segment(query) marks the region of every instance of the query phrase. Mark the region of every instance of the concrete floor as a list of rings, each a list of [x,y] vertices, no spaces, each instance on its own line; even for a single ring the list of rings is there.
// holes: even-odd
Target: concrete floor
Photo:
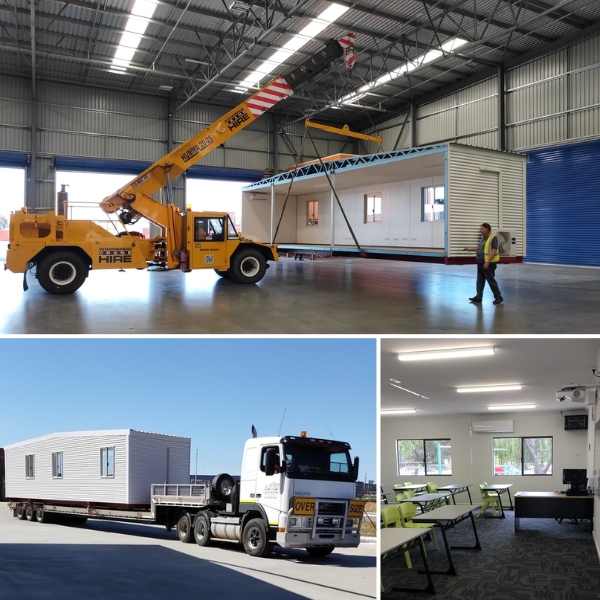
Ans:
[[[374,600],[377,592],[376,543],[365,543],[356,548],[338,549],[325,559],[312,559],[305,550],[276,548],[268,557],[258,558],[245,554],[239,545],[219,541],[205,547],[179,542],[174,531],[168,532],[163,527],[90,520],[82,527],[22,521],[12,517],[6,505],[2,502],[0,513],[0,600],[124,600],[207,599],[244,600],[248,598],[259,600]]]
[[[0,270],[0,334],[371,334],[598,334],[600,330],[600,269],[514,264],[500,264],[496,275],[506,303],[494,307],[491,292],[486,288],[483,304],[473,305],[467,299],[475,294],[476,265],[450,266],[435,264],[344,257],[297,261],[289,257],[272,264],[264,279],[258,285],[240,285],[220,278],[212,271],[179,272],[115,271],[94,271],[77,293],[67,296],[54,296],[46,293],[32,276],[28,276],[30,290],[23,292],[21,275]]]

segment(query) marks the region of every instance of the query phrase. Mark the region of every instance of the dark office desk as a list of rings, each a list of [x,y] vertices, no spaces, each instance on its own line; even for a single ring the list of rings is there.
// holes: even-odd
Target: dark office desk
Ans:
[[[428,563],[427,556],[422,543],[421,544],[422,537],[428,533],[429,529],[391,528],[383,528],[380,530],[381,546],[381,552],[382,560],[384,555],[394,550],[398,550],[398,557],[404,558],[404,552],[417,545],[420,549],[424,565],[428,583],[427,587],[419,589],[400,587],[393,586],[392,590],[397,591],[424,592],[432,594],[436,594]]]
[[[554,492],[526,492],[520,491],[515,494],[515,532],[520,528],[520,518],[543,518],[566,519],[587,519],[591,521],[593,517],[593,508],[594,500],[593,496],[570,496]]]
[[[447,505],[411,518],[414,523],[432,523],[438,526],[441,530],[446,550],[449,565],[448,570],[436,573],[451,575],[457,575],[452,558],[451,549],[482,550],[478,536],[474,517],[472,511],[481,508],[481,504],[474,505]],[[446,534],[446,530],[451,528],[469,517],[471,521],[476,544],[473,546],[450,546]]]

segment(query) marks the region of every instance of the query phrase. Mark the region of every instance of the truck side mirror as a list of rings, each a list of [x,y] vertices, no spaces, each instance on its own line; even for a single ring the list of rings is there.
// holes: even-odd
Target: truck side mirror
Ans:
[[[276,462],[278,466],[278,454],[276,448],[267,448],[265,456],[265,473],[268,477],[275,474],[275,468]]]
[[[357,481],[359,476],[359,457],[355,456],[353,466],[353,473],[354,481]]]

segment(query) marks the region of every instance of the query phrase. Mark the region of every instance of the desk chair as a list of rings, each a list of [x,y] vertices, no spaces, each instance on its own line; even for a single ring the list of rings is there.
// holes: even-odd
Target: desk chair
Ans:
[[[395,493],[396,503],[400,503],[402,500],[407,499],[407,496],[405,492],[400,492],[396,491]]]
[[[403,502],[398,507],[401,519],[401,526],[409,528],[418,528],[429,529],[429,532],[433,540],[435,548],[439,549],[438,543],[434,531],[434,524],[430,523],[414,523],[411,518],[416,515],[416,508],[413,503]]]
[[[428,493],[438,493],[438,485],[433,482],[429,482],[427,483]]]
[[[381,517],[382,523],[384,527],[401,527],[401,519],[400,514],[398,510],[395,506],[387,506],[381,508]],[[412,564],[408,550],[407,552],[406,550],[405,557],[408,569],[412,569]],[[382,556],[382,561],[387,557],[388,553]],[[382,585],[382,592],[383,590],[383,583]]]
[[[404,482],[403,485],[408,486],[408,485],[412,485],[412,482]]]
[[[488,487],[487,483],[480,484],[480,492],[483,504],[480,510],[476,516],[479,517],[484,514],[488,507],[492,507],[493,515],[496,516],[496,511],[501,515],[500,501],[500,497],[496,492],[484,491],[483,487],[484,488]]]

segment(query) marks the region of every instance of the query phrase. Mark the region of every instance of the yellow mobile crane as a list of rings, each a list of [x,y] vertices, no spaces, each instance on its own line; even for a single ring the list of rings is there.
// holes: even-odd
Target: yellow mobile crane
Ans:
[[[278,261],[277,245],[260,243],[258,238],[238,232],[227,213],[186,211],[182,213],[172,204],[165,205],[150,196],[169,184],[172,180],[278,103],[292,95],[302,84],[325,69],[351,45],[353,33],[337,40],[331,39],[322,49],[284,77],[279,76],[208,127],[159,160],[114,194],[104,199],[100,205],[107,214],[115,214],[123,225],[131,225],[143,217],[161,228],[160,235],[149,240],[126,230],[115,235],[90,220],[70,220],[51,211],[43,215],[19,211],[10,216],[9,241],[5,269],[24,274],[32,267],[41,286],[48,292],[54,294],[71,294],[82,285],[91,269],[143,268],[156,266],[187,271],[200,268],[212,268],[219,274],[240,283],[257,283],[265,275],[269,260]]]

